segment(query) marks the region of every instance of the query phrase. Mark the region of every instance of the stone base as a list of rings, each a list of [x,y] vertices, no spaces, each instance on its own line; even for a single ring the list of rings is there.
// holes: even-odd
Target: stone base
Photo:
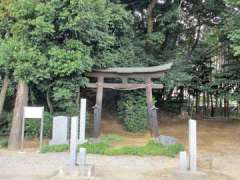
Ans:
[[[92,165],[86,164],[88,165],[71,166],[67,166],[63,168],[59,169],[59,170],[56,176],[55,176],[50,180],[86,180],[94,180],[96,179],[94,170],[94,166]]]
[[[198,171],[175,171],[172,176],[172,180],[208,180],[208,177],[206,173]]]

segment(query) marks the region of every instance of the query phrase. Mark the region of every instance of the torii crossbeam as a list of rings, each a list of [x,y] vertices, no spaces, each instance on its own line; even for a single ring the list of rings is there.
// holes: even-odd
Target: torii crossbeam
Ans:
[[[128,68],[110,68],[106,69],[94,70],[92,72],[85,74],[89,77],[93,77],[97,78],[97,83],[88,83],[87,86],[89,88],[97,88],[96,103],[94,107],[94,126],[93,135],[96,139],[100,136],[101,130],[101,114],[102,106],[103,88],[118,89],[123,90],[146,89],[147,103],[148,120],[149,128],[153,137],[159,137],[160,135],[158,126],[157,115],[156,109],[153,103],[152,94],[152,89],[159,89],[163,88],[163,84],[153,84],[151,79],[158,79],[168,71],[172,68],[172,63],[159,66],[148,67]],[[117,78],[121,79],[122,83],[108,83],[103,80],[108,78]],[[129,81],[130,77],[132,79],[139,79],[144,80],[145,83],[130,83]]]

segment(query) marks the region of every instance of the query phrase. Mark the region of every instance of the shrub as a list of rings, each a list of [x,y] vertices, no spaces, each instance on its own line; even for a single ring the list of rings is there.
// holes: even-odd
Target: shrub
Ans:
[[[0,136],[5,136],[9,135],[10,127],[11,127],[12,113],[8,112],[4,112],[1,114],[0,121]]]
[[[147,114],[146,103],[146,99],[142,92],[136,91],[139,93],[131,93],[123,95],[120,100],[118,104],[118,112],[119,118],[123,121],[123,125],[124,127],[127,131],[136,133],[139,132],[143,132],[146,130],[147,124]]]
[[[39,137],[40,133],[40,120],[36,119],[27,119],[25,125],[25,136],[29,138]],[[44,112],[44,127],[43,136],[46,137],[51,137],[52,127],[52,115],[50,113],[46,112]]]

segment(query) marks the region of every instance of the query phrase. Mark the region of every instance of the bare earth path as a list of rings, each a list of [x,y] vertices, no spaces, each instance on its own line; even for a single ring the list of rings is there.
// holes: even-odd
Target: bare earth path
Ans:
[[[218,123],[198,121],[198,145],[199,165],[200,169],[210,173],[210,180],[229,180],[233,179],[238,180],[240,179],[240,122],[216,122]],[[127,179],[134,180],[169,180],[172,172],[178,167],[178,158],[157,157],[117,156],[88,155],[88,163],[94,164],[96,168],[96,172],[97,176],[104,180],[123,180]],[[40,154],[29,150],[25,153],[21,154],[16,152],[12,152],[5,150],[0,150],[0,179],[10,179],[10,177],[15,177],[11,179],[16,179],[27,180],[27,175],[50,175],[57,172],[56,171],[68,163],[69,156],[67,152],[63,153],[54,153]],[[125,132],[121,129],[121,126],[116,123],[104,121],[104,133],[113,133],[122,135],[126,137],[126,140],[121,144],[115,144],[115,146],[129,145],[132,144],[140,145],[146,143],[150,137],[148,133],[141,135],[132,135]],[[161,132],[166,135],[171,135],[177,137],[181,143],[187,145],[187,123],[185,122],[161,121],[160,126]],[[43,177],[39,177],[39,179],[44,179]],[[32,180],[37,178],[28,178]],[[209,164],[213,165],[211,168]]]

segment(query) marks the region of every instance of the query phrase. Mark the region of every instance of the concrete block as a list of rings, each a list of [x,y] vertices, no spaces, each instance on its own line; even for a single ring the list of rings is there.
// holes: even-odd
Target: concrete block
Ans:
[[[172,180],[208,180],[208,177],[206,173],[198,171],[177,171],[173,172],[172,176]]]
[[[76,179],[80,180],[83,179],[91,179],[91,180],[95,178],[95,169],[93,165],[87,164],[86,165],[72,166],[66,166],[60,169],[59,170],[57,174],[52,179],[52,180],[63,179],[75,180]]]
[[[189,165],[186,151],[181,151],[179,154],[180,165],[179,163],[180,167],[180,170],[184,171],[188,170]]]

